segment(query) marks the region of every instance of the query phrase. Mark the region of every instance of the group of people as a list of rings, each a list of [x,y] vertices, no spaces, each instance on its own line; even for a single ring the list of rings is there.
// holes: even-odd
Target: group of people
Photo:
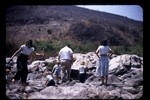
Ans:
[[[51,83],[53,84],[55,83],[50,80],[53,80],[53,78],[50,74],[54,73],[55,76],[57,81],[57,83],[60,78],[62,82],[71,81],[71,65],[73,64],[74,60],[73,55],[73,51],[70,47],[70,45],[67,45],[61,49],[58,54],[58,61],[57,59],[56,64],[53,68],[52,73],[47,73],[49,72],[44,73],[44,74]],[[28,72],[27,64],[28,58],[31,54],[33,54],[35,58],[35,56],[44,56],[44,54],[40,53],[36,53],[33,46],[32,40],[28,40],[26,43],[26,44],[21,45],[19,49],[15,52],[11,58],[12,60],[13,58],[13,57],[19,53],[20,53],[17,59],[17,72],[12,80],[12,82],[16,82],[14,81],[17,80],[21,79],[21,82],[24,87],[26,86],[26,83]],[[102,80],[102,84],[107,84],[108,76],[108,67],[109,59],[108,54],[109,52],[111,56],[114,53],[108,45],[107,40],[103,40],[101,45],[97,48],[96,53],[99,59],[99,65],[96,70],[96,76],[101,76]],[[81,61],[81,65],[79,68],[79,78],[80,82],[85,82],[85,80],[86,74],[85,76],[86,69],[85,62],[83,61]],[[105,79],[105,83],[104,81]],[[46,83],[48,83],[47,81]]]

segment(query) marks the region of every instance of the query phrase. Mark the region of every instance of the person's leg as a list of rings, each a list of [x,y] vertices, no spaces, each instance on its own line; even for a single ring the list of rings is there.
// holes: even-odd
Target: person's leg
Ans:
[[[101,76],[102,82],[102,86],[104,83],[104,76]]]
[[[70,82],[71,78],[71,62],[68,60],[66,64],[67,74],[68,76],[67,77]]]
[[[100,73],[102,81],[102,84],[104,84],[104,73],[105,69],[104,66],[104,62],[102,58],[100,60],[100,70],[101,68]]]
[[[59,77],[57,73],[56,75],[56,82],[58,85],[59,81]]]
[[[108,71],[109,65],[108,58],[106,58],[104,62],[105,69],[104,67],[105,71],[104,72],[105,80],[105,85],[107,85],[108,77]]]
[[[28,72],[27,65],[24,65],[24,67],[22,71],[21,78],[22,91],[23,90],[24,90],[27,85],[26,80],[27,82],[27,78]]]
[[[20,80],[21,74],[22,74],[20,70],[19,69],[12,80],[12,82],[15,82],[16,80]]]
[[[66,70],[65,66],[65,62],[61,62],[62,69],[61,74],[61,78],[62,82],[66,81],[65,78]]]
[[[85,81],[86,75],[85,77],[86,74],[84,72],[83,77],[83,84]]]
[[[82,74],[79,74],[79,82],[82,82]]]
[[[47,85],[48,86],[54,86],[55,85],[55,81],[53,79],[49,81]]]
[[[17,60],[17,71],[13,79],[12,78],[12,82],[15,82],[16,80],[20,80],[22,72],[22,67],[23,69],[22,65],[23,66],[21,61],[19,60]]]
[[[105,76],[105,85],[107,85],[108,77],[109,76]]]

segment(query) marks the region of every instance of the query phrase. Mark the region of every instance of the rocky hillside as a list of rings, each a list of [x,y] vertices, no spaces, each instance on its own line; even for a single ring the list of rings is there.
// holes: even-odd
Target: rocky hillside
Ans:
[[[136,21],[128,18],[112,14],[102,12],[98,11],[95,11],[75,6],[11,6],[6,9],[6,46],[10,48],[8,49],[15,50],[20,45],[26,41],[26,40],[31,39],[39,41],[46,41],[50,40],[52,43],[56,44],[66,39],[76,44],[90,42],[97,46],[100,42],[101,39],[106,38],[108,39],[111,45],[120,46],[120,45],[129,46],[140,45],[142,48],[143,42],[143,22]],[[6,55],[11,51],[7,50]]]

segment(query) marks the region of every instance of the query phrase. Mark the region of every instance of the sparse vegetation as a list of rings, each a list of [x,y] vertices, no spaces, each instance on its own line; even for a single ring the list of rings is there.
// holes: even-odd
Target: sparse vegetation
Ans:
[[[112,46],[113,51],[114,49],[115,54],[121,55],[122,54],[134,54],[142,57],[143,55],[143,48],[141,48],[141,46],[136,45],[134,46]]]
[[[51,32],[52,34],[51,29],[49,29],[47,30],[48,34],[51,34]]]
[[[143,23],[129,19],[128,18],[102,12],[94,11],[73,6],[48,6],[44,7],[36,6],[35,7],[31,6],[26,7],[24,6],[12,6],[6,10],[6,34],[7,38],[6,39],[6,56],[12,55],[21,43],[23,43],[30,38],[33,39],[36,51],[46,53],[47,56],[57,55],[59,50],[66,44],[71,44],[71,48],[76,52],[85,53],[90,52],[94,52],[100,44],[100,41],[105,38],[107,38],[112,48],[118,54],[122,54],[126,53],[131,54],[135,54],[143,57]],[[39,26],[43,26],[40,29]]]

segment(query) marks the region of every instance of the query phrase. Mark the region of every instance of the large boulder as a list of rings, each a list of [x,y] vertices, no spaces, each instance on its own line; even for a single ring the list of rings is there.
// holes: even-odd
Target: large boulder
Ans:
[[[111,59],[109,63],[109,73],[112,73],[117,75],[121,74],[122,75],[127,72],[127,71],[131,69],[131,67],[135,67],[140,68],[142,63],[141,64],[142,60],[140,59],[141,58],[136,55],[123,54],[123,55],[118,56]]]

